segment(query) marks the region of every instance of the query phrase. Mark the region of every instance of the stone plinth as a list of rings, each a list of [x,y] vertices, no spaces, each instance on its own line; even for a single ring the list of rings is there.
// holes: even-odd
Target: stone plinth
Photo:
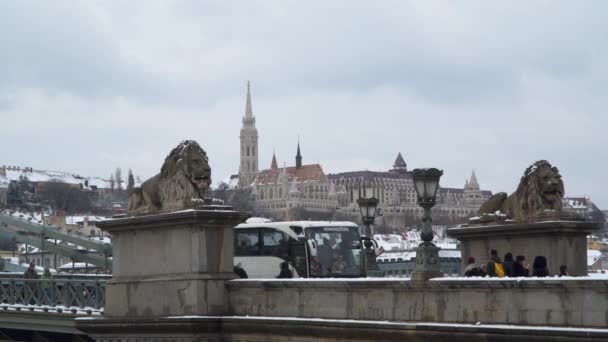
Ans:
[[[424,281],[433,278],[443,277],[443,273],[440,271],[439,256],[439,252],[440,248],[429,242],[425,242],[416,248],[416,267],[411,276],[411,280],[416,281]]]
[[[226,301],[225,290],[225,281],[236,277],[233,272],[233,227],[244,220],[247,216],[231,210],[188,210],[180,212],[110,220],[97,225],[113,235],[113,278],[107,283],[106,294],[105,317],[127,317],[131,319],[141,317],[157,317],[195,315],[220,315],[224,313]]]
[[[550,221],[548,222],[521,223],[478,225],[470,225],[465,227],[451,228],[446,231],[448,235],[461,241],[462,265],[464,270],[468,257],[473,256],[478,264],[487,263],[489,259],[489,249],[497,249],[501,258],[505,253],[510,252],[515,256],[522,255],[526,257],[526,262],[530,264],[530,271],[535,256],[546,256],[550,275],[558,275],[560,265],[566,265],[571,276],[587,276],[587,241],[586,236],[600,228],[598,224],[578,221]]]

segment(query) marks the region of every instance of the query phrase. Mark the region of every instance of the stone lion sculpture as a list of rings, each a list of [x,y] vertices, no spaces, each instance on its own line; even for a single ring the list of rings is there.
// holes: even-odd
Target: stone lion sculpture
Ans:
[[[498,193],[493,196],[485,203],[480,207],[480,214],[495,214],[498,210],[502,214],[506,214],[508,218],[521,222],[532,221],[545,218],[577,218],[573,215],[562,211],[563,202],[564,186],[561,176],[558,169],[545,160],[540,160],[528,167],[525,171],[515,192],[509,196],[505,192]]]
[[[195,140],[185,140],[172,150],[165,160],[160,173],[142,183],[141,187],[134,188],[129,192],[128,205],[128,215],[152,214],[156,213],[177,211],[197,207],[204,203],[202,196],[211,185],[211,172],[206,153]]]

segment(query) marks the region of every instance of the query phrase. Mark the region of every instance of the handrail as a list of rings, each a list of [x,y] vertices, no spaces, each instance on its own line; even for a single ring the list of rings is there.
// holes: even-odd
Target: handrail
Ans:
[[[108,255],[112,255],[112,245],[107,243],[91,240],[81,237],[67,234],[59,232],[57,226],[47,225],[48,226],[33,223],[8,215],[4,213],[0,213],[0,222],[37,234],[50,238],[59,240],[71,243],[75,245],[95,250]]]
[[[6,279],[0,279],[0,302],[4,304],[30,306],[40,306],[58,308],[63,308],[68,311],[70,308],[93,309],[103,309],[105,302],[105,288],[106,282],[102,280],[89,281],[81,280],[39,279],[29,279],[10,278]]]

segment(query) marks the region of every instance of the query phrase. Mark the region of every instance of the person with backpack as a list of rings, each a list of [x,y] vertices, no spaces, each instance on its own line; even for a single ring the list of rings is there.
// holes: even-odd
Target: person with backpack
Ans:
[[[472,255],[467,259],[468,263],[464,271],[464,276],[467,277],[474,277],[481,276],[481,271],[479,267],[475,264],[475,259]]]
[[[503,265],[499,257],[498,258],[498,254],[497,250],[493,249],[490,252],[490,260],[487,264],[487,272],[488,276],[493,277],[498,277],[500,278],[505,277],[505,273]]]
[[[514,262],[513,256],[511,252],[509,252],[505,254],[503,261],[503,266],[505,273],[506,277],[513,277],[514,275],[514,270],[513,272],[514,264],[515,260]]]

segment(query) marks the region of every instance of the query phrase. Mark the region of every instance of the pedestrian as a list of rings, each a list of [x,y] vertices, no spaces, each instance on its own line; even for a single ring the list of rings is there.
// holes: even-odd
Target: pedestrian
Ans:
[[[480,272],[480,276],[482,277],[486,277],[487,275],[487,264],[482,264],[479,268]]]
[[[37,290],[37,283],[35,280],[39,278],[39,277],[36,271],[34,262],[31,262],[26,270],[23,275],[26,283],[30,290],[30,292],[26,291],[25,285],[23,289],[24,293],[24,300],[31,305],[35,305],[36,303],[35,299]]]
[[[235,274],[239,276],[239,278],[244,279],[248,278],[248,276],[242,265],[241,263],[236,263],[238,264],[234,266],[233,271]]]
[[[567,266],[565,265],[561,265],[560,268],[560,277],[565,276],[569,276],[569,274],[567,270]]]
[[[516,260],[513,265],[513,277],[528,277],[529,275],[529,265],[525,263],[525,257],[521,255],[517,255],[519,256],[516,256]]]
[[[293,278],[293,273],[289,268],[289,263],[286,261],[285,261],[280,264],[280,274],[275,278],[285,279],[289,279]]]
[[[534,260],[533,265],[532,276],[539,277],[545,277],[549,276],[546,257],[544,256],[536,256]]]
[[[498,256],[498,253],[496,249],[491,249],[490,252],[490,260],[487,264],[487,274],[491,277],[498,277],[500,278],[505,277],[505,273],[502,262]]]
[[[511,252],[509,252],[505,254],[503,261],[503,266],[505,273],[506,277],[513,277],[513,271],[514,263],[513,256]]]
[[[29,265],[29,266],[24,273],[23,278],[28,279],[38,279],[39,276],[38,275],[35,269],[35,265],[32,261]]]
[[[47,302],[48,305],[52,305],[53,300],[52,291],[52,286],[51,281],[52,276],[48,267],[44,267],[44,270],[41,279],[40,285],[42,290],[45,295],[45,298],[43,298],[42,302]]]
[[[474,277],[481,276],[481,271],[480,269],[475,262],[475,258],[472,256],[470,256],[467,261],[467,266],[465,267],[464,274],[465,277]]]

